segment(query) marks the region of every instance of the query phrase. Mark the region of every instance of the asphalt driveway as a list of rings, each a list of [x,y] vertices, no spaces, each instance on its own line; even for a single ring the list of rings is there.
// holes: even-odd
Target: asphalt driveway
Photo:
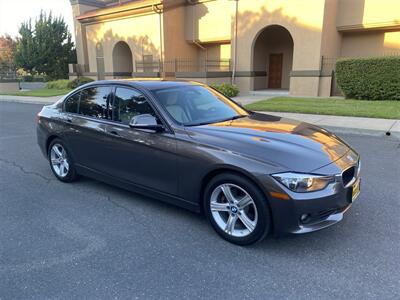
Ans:
[[[341,135],[362,154],[363,165],[362,193],[341,223],[326,230],[307,235],[270,239],[250,247],[240,247],[229,244],[217,236],[202,216],[163,203],[85,178],[75,184],[65,184],[55,180],[46,161],[36,145],[35,116],[42,105],[0,102],[0,299],[23,298],[130,298],[158,299],[163,298],[211,298],[236,299],[251,298],[336,299],[340,298],[369,299],[400,299],[400,141],[393,138],[357,135]]]

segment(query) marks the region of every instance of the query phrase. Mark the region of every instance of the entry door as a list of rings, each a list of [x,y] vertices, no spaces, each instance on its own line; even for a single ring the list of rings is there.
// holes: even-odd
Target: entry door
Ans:
[[[280,53],[278,54],[270,54],[269,61],[268,83],[268,88],[281,88],[282,74],[283,54],[284,53]]]

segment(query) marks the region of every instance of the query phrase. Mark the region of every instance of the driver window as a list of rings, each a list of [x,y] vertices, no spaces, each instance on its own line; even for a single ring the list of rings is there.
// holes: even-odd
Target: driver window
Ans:
[[[114,105],[114,113],[113,120],[128,125],[132,117],[143,114],[150,114],[156,117],[156,115],[154,111],[147,101],[145,97],[140,93],[132,89],[127,88],[123,88],[117,87],[115,94]]]

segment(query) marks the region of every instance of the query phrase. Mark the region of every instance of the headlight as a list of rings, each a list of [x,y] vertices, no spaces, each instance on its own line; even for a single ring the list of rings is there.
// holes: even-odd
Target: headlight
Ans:
[[[325,188],[329,183],[335,181],[334,177],[328,176],[314,175],[310,174],[294,173],[286,172],[288,173],[283,173],[273,174],[272,177],[285,186],[291,190],[295,192],[309,192],[321,190]]]

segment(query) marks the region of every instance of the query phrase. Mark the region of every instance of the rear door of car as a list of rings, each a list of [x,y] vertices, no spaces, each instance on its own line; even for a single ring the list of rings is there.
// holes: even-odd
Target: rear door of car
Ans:
[[[99,85],[93,86],[83,89],[72,97],[66,100],[64,107],[66,113],[65,120],[67,127],[65,134],[66,141],[72,153],[76,164],[96,171],[109,172],[110,163],[109,162],[112,158],[106,156],[103,151],[106,144],[107,135],[105,133],[105,122],[112,120],[112,85]],[[75,101],[78,101],[77,109],[75,110]]]
[[[129,128],[129,122],[132,117],[142,114],[150,114],[157,118],[161,124],[162,120],[152,104],[141,92],[133,88],[124,86],[116,86],[114,91],[113,122],[108,122],[105,127],[105,131],[107,135],[107,145],[104,154],[108,157],[112,157],[112,172],[117,177],[151,189],[173,195],[177,195],[178,180],[177,173],[176,140],[173,132],[166,126],[164,131],[159,132],[151,130]]]

